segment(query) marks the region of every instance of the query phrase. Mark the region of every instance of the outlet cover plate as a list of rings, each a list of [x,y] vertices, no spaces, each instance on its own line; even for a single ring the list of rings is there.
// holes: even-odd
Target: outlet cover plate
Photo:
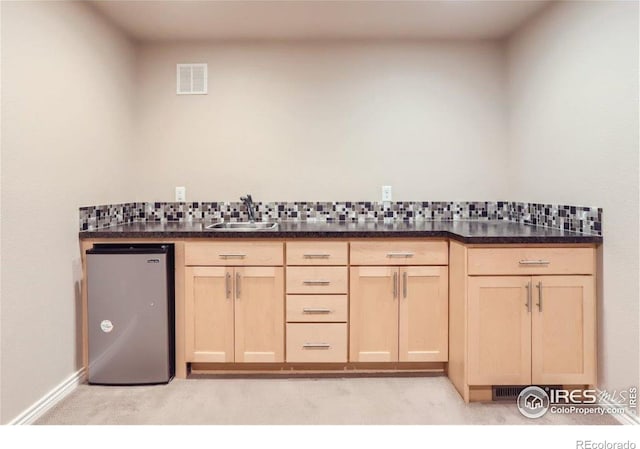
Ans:
[[[392,201],[392,186],[382,186],[382,201],[384,202],[388,202]]]
[[[186,200],[186,188],[183,186],[179,186],[175,188],[175,201],[178,202],[185,202]]]

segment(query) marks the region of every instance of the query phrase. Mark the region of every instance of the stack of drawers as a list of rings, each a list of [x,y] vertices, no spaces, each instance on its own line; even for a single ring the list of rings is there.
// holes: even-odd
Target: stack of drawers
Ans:
[[[348,282],[348,243],[332,241],[303,241],[286,243],[286,322],[286,361],[296,363],[335,362],[347,362]]]

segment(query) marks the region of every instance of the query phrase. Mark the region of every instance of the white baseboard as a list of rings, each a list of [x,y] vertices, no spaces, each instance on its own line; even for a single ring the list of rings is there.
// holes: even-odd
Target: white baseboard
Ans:
[[[615,414],[609,415],[616,419],[619,423],[626,425],[640,425],[640,417],[632,413],[631,410],[625,407],[622,407],[618,404],[610,400],[602,400],[602,398],[599,402],[601,405],[609,407],[624,408],[624,413],[619,414]],[[600,393],[600,390],[597,391]]]
[[[33,423],[55,405],[74,390],[78,385],[84,381],[86,369],[82,368],[74,373],[50,391],[39,400],[32,405],[17,417],[7,424],[11,425],[27,425]]]

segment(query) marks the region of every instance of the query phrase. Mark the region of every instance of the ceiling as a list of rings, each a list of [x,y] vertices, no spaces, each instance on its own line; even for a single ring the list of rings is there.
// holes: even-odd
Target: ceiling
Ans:
[[[203,1],[183,0],[161,1],[90,1],[94,7],[133,39],[139,41],[253,40],[260,39],[498,39],[506,36],[551,1],[543,0],[489,1],[485,0],[407,1],[402,0],[370,1],[313,0],[263,1],[229,0],[225,1]]]

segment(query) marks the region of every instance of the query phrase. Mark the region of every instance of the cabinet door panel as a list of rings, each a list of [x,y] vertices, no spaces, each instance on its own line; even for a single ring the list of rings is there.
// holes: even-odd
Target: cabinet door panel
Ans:
[[[469,370],[468,375],[470,385],[514,385],[529,384],[531,380],[531,322],[530,313],[527,308],[528,294],[527,287],[531,282],[531,277],[470,277],[468,281],[468,357]]]
[[[399,271],[397,267],[352,267],[350,273],[351,292],[350,297],[350,361],[357,362],[386,362],[398,360],[398,275]]]
[[[234,310],[231,290],[232,276],[232,271],[223,267],[186,267],[185,280],[185,305],[186,357],[188,362],[234,362]]]
[[[284,362],[284,279],[282,267],[244,267],[235,269],[235,362]]]
[[[534,286],[534,305],[532,319],[532,382],[542,384],[595,384],[595,311],[594,280],[592,276],[541,276],[533,278]]]
[[[448,357],[448,271],[447,267],[408,267],[400,269],[401,283],[399,305],[399,361],[426,362],[447,361]]]

